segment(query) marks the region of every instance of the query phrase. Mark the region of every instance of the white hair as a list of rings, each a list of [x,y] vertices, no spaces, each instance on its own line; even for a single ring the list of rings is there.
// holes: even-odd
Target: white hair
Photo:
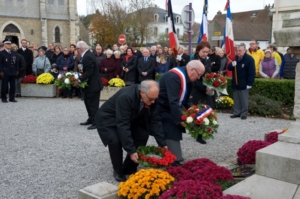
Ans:
[[[182,48],[184,52],[185,48],[183,45],[179,45],[178,50],[181,48]]]
[[[141,82],[139,86],[139,90],[144,92],[144,93],[148,94],[149,91],[152,86],[156,86],[159,90],[159,86],[157,82],[153,80],[145,80]]]
[[[80,42],[77,42],[76,48],[82,49],[84,51],[90,49],[90,47],[85,43],[87,42],[82,41],[78,41]]]
[[[186,68],[194,68],[198,70],[205,67],[204,66],[199,60],[191,60],[186,66]]]
[[[156,50],[156,46],[151,46],[151,50]]]
[[[109,49],[108,48],[105,52],[105,54],[108,54],[112,55],[113,53],[113,51]]]
[[[144,48],[143,47],[142,52],[146,51],[150,52],[148,48]]]
[[[121,52],[117,50],[116,52],[115,50],[113,54],[116,55],[121,55]]]

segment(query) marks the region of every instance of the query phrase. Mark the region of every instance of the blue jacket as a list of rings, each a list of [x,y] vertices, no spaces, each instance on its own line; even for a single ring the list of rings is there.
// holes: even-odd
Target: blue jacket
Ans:
[[[255,63],[253,58],[249,55],[245,53],[241,60],[237,60],[239,59],[237,55],[235,58],[237,61],[237,66],[235,66],[235,67],[237,70],[237,75],[238,85],[236,85],[235,74],[235,72],[233,72],[232,79],[232,89],[237,90],[243,90],[247,88],[247,86],[252,86],[254,82],[255,76]],[[234,71],[234,67],[233,68],[232,64],[231,62],[228,66],[228,70],[233,71]]]
[[[163,74],[167,72],[169,70],[169,66],[167,61],[166,63],[160,65],[156,68],[156,72],[159,74]]]
[[[65,66],[67,66],[67,71],[71,71],[73,70],[75,61],[72,55],[68,54],[70,55],[66,56],[63,54],[61,55],[60,55],[56,61],[57,66],[60,71],[62,71]]]
[[[11,50],[11,54],[9,54],[5,49],[0,52],[0,73],[4,73],[5,76],[16,76],[19,71],[19,67],[17,63],[17,53]]]

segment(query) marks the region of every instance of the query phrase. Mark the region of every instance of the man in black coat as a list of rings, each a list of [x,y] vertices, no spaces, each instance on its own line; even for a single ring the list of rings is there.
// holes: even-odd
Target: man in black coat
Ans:
[[[188,108],[193,104],[189,100],[191,91],[193,86],[192,82],[193,82],[200,78],[204,73],[205,69],[202,63],[198,60],[193,60],[188,63],[186,67],[177,67],[170,70],[162,76],[159,80],[160,91],[158,100],[159,113],[163,128],[164,133],[164,137],[166,140],[168,148],[176,157],[175,165],[180,165],[180,162],[183,161],[182,153],[181,151],[180,140],[182,140],[182,135],[185,131],[183,121],[181,120],[182,112],[182,107]]]
[[[17,102],[15,99],[15,79],[19,72],[19,67],[17,63],[17,53],[13,51],[11,51],[11,41],[6,39],[3,41],[4,45],[4,50],[0,52],[0,77],[2,78],[1,93],[1,99],[3,103],[7,103],[7,99],[6,95],[8,92],[8,83],[10,88],[9,91],[9,101],[12,102]]]
[[[81,57],[78,66],[80,72],[82,67],[82,75],[77,79],[79,80],[74,82],[73,86],[77,87],[79,83],[88,80],[87,82],[88,86],[83,89],[84,97],[84,101],[88,115],[88,118],[86,122],[80,123],[80,125],[87,125],[91,124],[92,125],[88,127],[89,130],[96,129],[95,123],[94,122],[94,118],[99,107],[100,93],[100,92],[103,88],[102,82],[100,80],[100,76],[98,68],[96,61],[95,55],[89,50],[89,46],[83,41],[79,41],[76,46],[78,52]]]
[[[138,73],[138,81],[141,82],[144,80],[147,80],[152,79],[153,81],[153,76],[155,76],[155,61],[153,58],[149,57],[149,50],[146,48],[144,48],[142,54],[143,52],[143,57],[139,58],[138,61],[137,67]]]
[[[131,46],[131,47],[133,51],[133,53],[137,58],[138,59],[142,57],[142,55],[141,51],[137,49],[137,44],[135,43],[134,42]]]
[[[32,70],[33,58],[33,52],[29,49],[27,47],[27,41],[26,39],[22,39],[21,42],[22,47],[17,50],[17,54],[18,53],[24,57],[26,64],[26,75],[28,75],[33,74]]]
[[[178,62],[179,66],[186,66],[187,64],[190,60],[190,56],[184,53],[184,46],[180,45],[178,49],[178,54],[176,58],[176,59]]]
[[[216,50],[215,46],[213,46],[210,48],[210,52],[208,56],[210,60],[211,66],[211,72],[215,72],[216,73],[220,70],[221,62],[221,57],[215,53],[216,51]]]
[[[126,179],[125,175],[134,173],[137,171],[138,161],[138,156],[136,150],[139,146],[146,146],[150,132],[155,138],[160,147],[165,147],[166,143],[164,137],[161,123],[158,116],[157,104],[155,102],[158,96],[159,92],[158,84],[152,80],[145,80],[139,85],[134,85],[123,88],[102,105],[99,109],[96,115],[96,124],[99,135],[104,145],[108,147],[114,171],[114,178],[118,181],[125,181]],[[122,148],[128,153],[123,164],[123,152]]]

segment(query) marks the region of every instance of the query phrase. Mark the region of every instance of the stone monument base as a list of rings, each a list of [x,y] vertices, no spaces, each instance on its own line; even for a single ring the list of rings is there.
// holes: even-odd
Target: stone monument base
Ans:
[[[21,84],[21,95],[24,97],[55,97],[56,95],[56,86],[53,84]]]

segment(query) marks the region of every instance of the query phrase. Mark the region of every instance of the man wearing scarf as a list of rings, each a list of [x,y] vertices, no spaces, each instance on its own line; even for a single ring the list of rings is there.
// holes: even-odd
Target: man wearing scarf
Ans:
[[[190,95],[192,88],[192,83],[201,77],[205,73],[205,68],[203,64],[198,60],[192,60],[184,67],[177,67],[170,70],[162,76],[159,80],[160,91],[158,99],[158,106],[160,118],[161,119],[164,133],[164,137],[166,140],[168,148],[176,157],[176,161],[174,162],[174,166],[178,166],[183,159],[182,154],[180,142],[182,139],[182,133],[185,133],[184,123],[181,119],[182,113],[182,109],[184,106],[187,110],[193,103],[189,101]]]

